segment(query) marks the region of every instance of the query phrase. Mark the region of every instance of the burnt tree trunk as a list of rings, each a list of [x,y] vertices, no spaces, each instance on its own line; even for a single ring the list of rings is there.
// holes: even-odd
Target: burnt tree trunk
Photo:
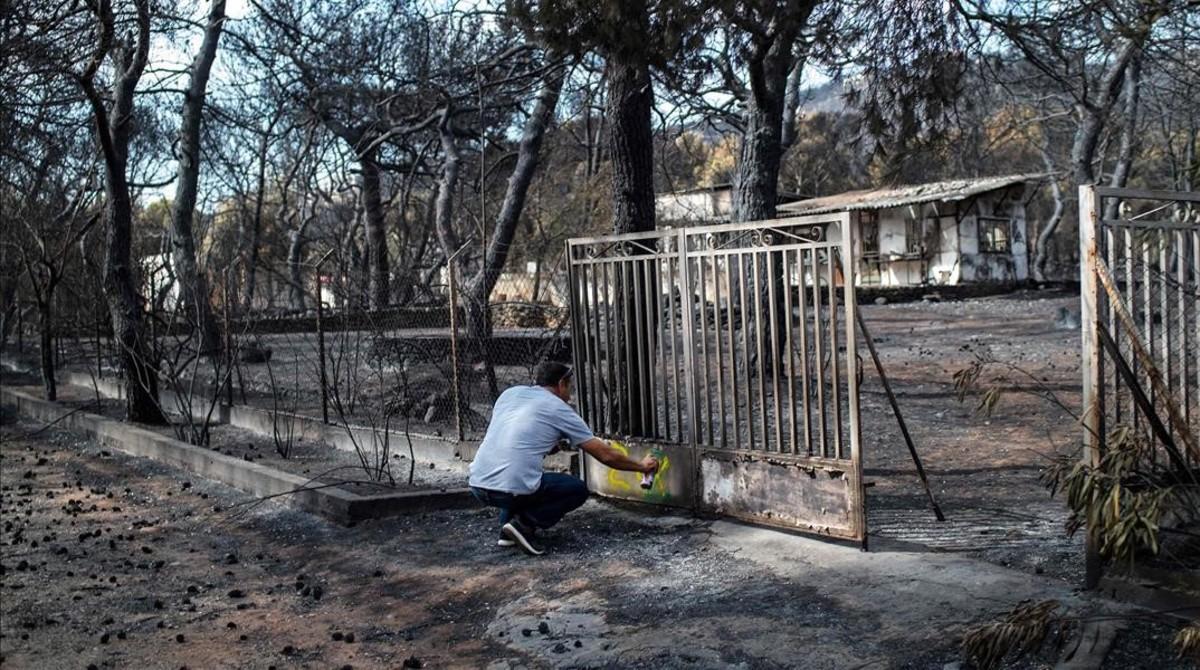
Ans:
[[[38,300],[40,351],[40,366],[43,385],[46,399],[50,401],[57,401],[56,367],[54,357],[54,330],[52,306],[52,290],[45,300]]]
[[[608,96],[606,103],[608,151],[612,166],[613,233],[650,232],[655,229],[653,177],[653,142],[651,120],[653,93],[648,63],[643,58],[622,54],[610,54],[607,66]],[[658,272],[655,261],[637,261],[630,265],[627,279],[618,283],[616,309],[626,319],[618,333],[615,356],[627,373],[625,393],[613,403],[617,410],[616,422],[619,432],[639,437],[654,437],[657,432],[655,402],[648,391],[656,372],[653,362],[655,358],[658,308],[657,292],[652,293],[643,286],[647,263],[653,265],[652,274]],[[630,245],[627,249],[631,254],[642,255],[646,251],[639,245]],[[638,25],[645,25],[644,8],[640,15],[628,17]]]
[[[486,344],[490,340],[492,327],[488,305],[490,296],[505,265],[527,196],[531,184],[539,162],[541,145],[556,108],[565,78],[565,69],[556,67],[542,85],[519,143],[517,162],[509,179],[503,201],[479,269],[468,285],[467,296],[467,323],[469,338],[480,347],[480,356],[485,363],[490,393],[498,395],[498,387]]]
[[[653,140],[651,124],[653,93],[649,69],[647,62],[610,60],[608,64],[608,95],[606,106],[609,153],[612,165],[613,232],[617,234],[655,230],[655,219],[653,179]]]
[[[1075,187],[1096,183],[1094,168],[1095,154],[1105,119],[1119,95],[1122,83],[1130,63],[1140,49],[1145,35],[1127,40],[1116,53],[1096,88],[1096,98],[1082,97],[1076,101],[1075,107],[1077,122],[1070,155],[1072,180]],[[1035,277],[1043,273],[1048,263],[1047,251],[1051,240],[1062,217],[1049,219],[1039,237],[1034,262]]]
[[[366,219],[366,233],[369,273],[368,299],[370,310],[384,309],[389,303],[389,265],[386,228],[380,185],[380,174],[373,150],[360,156],[359,161],[361,169],[361,183],[363,191],[363,203]]]
[[[1127,184],[1138,142],[1137,133],[1140,88],[1141,82],[1141,58],[1134,56],[1127,69],[1123,97],[1122,121],[1117,160],[1109,183],[1111,187],[1122,188]],[[1117,219],[1119,203],[1115,198],[1110,198],[1106,201],[1103,219]]]
[[[201,127],[208,80],[216,54],[225,16],[225,0],[213,0],[200,49],[191,66],[191,80],[184,99],[179,145],[177,190],[172,207],[171,225],[172,257],[188,320],[195,324],[200,354],[211,354],[221,351],[221,338],[212,312],[207,278],[198,265],[194,239],[193,222],[199,181],[201,144]]]
[[[1033,271],[1035,280],[1041,282],[1046,280],[1046,271],[1049,259],[1048,248],[1051,239],[1065,212],[1066,206],[1065,200],[1059,180],[1054,174],[1054,166],[1047,148],[1042,148],[1042,155],[1043,161],[1050,178],[1051,195],[1054,203],[1053,210],[1039,232],[1035,245],[1035,253]]]
[[[161,424],[166,422],[158,403],[158,377],[157,364],[153,357],[154,343],[147,338],[141,297],[137,291],[131,260],[131,238],[132,208],[122,159],[119,172],[112,172],[106,181],[107,217],[109,224],[107,232],[104,283],[115,340],[118,346],[123,369],[127,402],[126,417],[129,421],[152,424]]]
[[[1094,100],[1087,98],[1079,100],[1075,105],[1077,124],[1073,139],[1070,157],[1072,178],[1074,186],[1097,183],[1093,166],[1096,151],[1105,118],[1118,97],[1123,79],[1130,62],[1141,47],[1141,41],[1130,39],[1121,47],[1103,75],[1098,88],[1098,97]],[[1035,277],[1043,273],[1048,263],[1047,251],[1049,246],[1048,242],[1053,236],[1062,217],[1049,219],[1039,238],[1034,259]]]
[[[287,263],[289,275],[289,308],[296,311],[303,311],[306,307],[306,301],[302,270],[302,261],[306,237],[307,219],[291,232],[288,250]]]
[[[776,217],[779,171],[782,158],[795,136],[795,117],[799,104],[799,89],[805,59],[796,53],[800,31],[807,23],[817,3],[813,0],[789,0],[774,6],[774,14],[764,18],[764,28],[752,36],[742,55],[745,60],[748,86],[745,92],[746,108],[742,116],[743,132],[734,184],[731,220],[737,222],[770,220]],[[767,309],[775,313],[774,320],[763,314],[755,314],[754,318],[769,322],[785,321],[785,293],[791,289],[785,278],[785,255],[773,252],[760,263],[759,274],[740,277],[757,290],[775,297],[766,303]],[[757,358],[759,374],[781,375],[787,355],[787,328],[765,328],[757,349],[764,354]]]
[[[744,117],[744,128],[733,194],[732,221],[741,222],[775,219],[778,194],[778,175],[782,152],[782,129],[787,68],[777,60],[750,65],[758,68],[758,76],[752,76],[752,96]],[[773,251],[770,264],[762,257],[757,273],[752,270],[743,271],[740,280],[748,283],[748,287],[766,294],[774,295],[774,305],[764,299],[767,309],[775,309],[778,319],[783,317],[786,284],[784,277],[784,255]],[[773,368],[773,374],[780,374],[783,358],[773,356],[772,351],[786,353],[786,331],[782,328],[772,329],[762,328],[757,349],[764,355],[755,357],[756,366],[749,374],[768,374],[768,368]],[[756,313],[752,317],[770,323],[764,314]],[[738,309],[747,309],[747,305],[738,305]]]
[[[265,197],[266,163],[271,127],[260,138],[257,155],[258,163],[258,171],[256,177],[256,188],[254,210],[251,226],[247,252],[248,256],[245,271],[245,289],[243,305],[244,311],[248,312],[253,309],[256,286],[257,267],[259,262],[263,213]]]
[[[732,221],[739,222],[771,219],[775,217],[778,192],[778,177],[782,151],[782,129],[784,102],[784,85],[787,79],[787,71],[773,72],[767,78],[771,85],[764,85],[764,90],[751,97],[744,118],[745,127],[742,139],[738,164],[735,176]]]
[[[150,38],[150,0],[136,0],[136,37],[132,44],[115,39],[115,21],[110,5],[103,3],[92,7],[101,26],[97,47],[83,72],[75,76],[90,105],[105,169],[105,219],[107,224],[103,280],[115,341],[119,349],[126,390],[126,420],[158,425],[167,422],[158,404],[158,383],[156,363],[152,357],[153,343],[147,339],[141,296],[137,291],[131,257],[132,205],[127,178],[128,149],[133,128],[134,93],[147,61]],[[106,58],[113,59],[115,72],[110,96],[102,95],[95,85],[95,76]]]

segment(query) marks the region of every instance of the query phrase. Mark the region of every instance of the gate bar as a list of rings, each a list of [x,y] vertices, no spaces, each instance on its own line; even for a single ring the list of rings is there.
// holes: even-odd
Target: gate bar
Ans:
[[[874,364],[913,461],[927,497],[938,521],[945,521],[944,515],[931,489],[921,460],[907,426],[898,403],[873,342],[872,336],[860,311],[856,311],[856,320]]]

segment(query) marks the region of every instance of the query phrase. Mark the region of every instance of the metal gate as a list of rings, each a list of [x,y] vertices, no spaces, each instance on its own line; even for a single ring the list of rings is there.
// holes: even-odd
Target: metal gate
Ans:
[[[637,475],[610,470],[589,459],[585,470],[591,490],[614,497],[697,508],[747,520],[848,539],[865,540],[866,531],[861,461],[854,281],[843,277],[841,259],[852,259],[853,233],[847,213],[576,239],[567,242],[574,357],[579,411],[597,433],[621,440],[636,458],[655,451],[663,465],[652,489],[640,490]]]
[[[1086,458],[1097,464],[1109,435],[1118,426],[1130,428],[1154,445],[1156,457],[1170,459],[1181,469],[1195,469],[1200,462],[1200,238],[1200,193],[1150,191],[1084,186],[1080,189],[1082,373]],[[1087,582],[1094,586],[1100,571],[1098,553],[1089,544]]]

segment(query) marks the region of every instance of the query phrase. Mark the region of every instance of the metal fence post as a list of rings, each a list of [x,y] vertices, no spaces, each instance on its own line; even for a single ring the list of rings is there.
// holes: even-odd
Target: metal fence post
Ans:
[[[1093,266],[1097,260],[1097,204],[1094,186],[1084,185],[1079,188],[1079,218],[1081,269],[1081,296],[1082,354],[1081,358],[1084,437],[1084,461],[1094,467],[1099,464],[1102,447],[1102,411],[1099,405],[1099,392],[1102,381],[1100,348],[1097,339],[1097,332],[1100,316],[1099,310],[1097,277]],[[1089,525],[1086,530],[1085,588],[1096,588],[1101,577],[1102,565],[1099,547],[1093,536],[1093,528]]]
[[[96,369],[97,379],[103,379],[102,352],[102,345],[101,341],[103,322],[100,310],[97,308],[95,316],[95,349]],[[99,302],[96,304],[103,304]]]
[[[452,391],[455,421],[456,436],[460,442],[464,440],[464,432],[462,420],[462,414],[460,380],[460,369],[457,343],[458,339],[457,326],[457,284],[453,256],[447,262],[448,281],[449,323],[450,348],[452,367]]]
[[[227,273],[224,278],[222,287],[223,297],[224,354],[226,366],[224,371],[225,379],[225,385],[226,405],[231,408],[233,404],[232,387],[232,370],[234,365],[231,334],[231,325],[229,307],[229,278]]]
[[[331,248],[318,262],[316,266],[316,324],[318,347],[318,362],[322,415],[322,419],[325,424],[329,424],[328,407],[328,388],[325,354],[325,346],[322,289],[322,279],[321,270],[323,265],[333,251]]]

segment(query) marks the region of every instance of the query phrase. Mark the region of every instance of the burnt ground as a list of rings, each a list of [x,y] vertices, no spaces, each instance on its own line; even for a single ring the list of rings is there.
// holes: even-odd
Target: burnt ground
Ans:
[[[936,496],[948,520],[942,523],[935,521],[882,388],[868,358],[861,397],[866,480],[876,485],[868,490],[868,524],[874,536],[914,542],[938,551],[958,552],[1031,572],[1046,573],[1075,584],[1082,578],[1082,539],[1065,536],[1066,510],[1059,499],[1052,499],[1039,480],[1052,455],[1072,452],[1080,442],[1081,429],[1072,414],[1081,407],[1078,324],[1057,322],[1061,308],[1078,314],[1079,296],[1057,291],[1023,291],[1012,294],[966,301],[865,306],[864,312]],[[981,377],[981,386],[999,385],[1003,393],[991,414],[977,412],[978,395],[960,402],[954,388],[954,375],[982,355],[997,360]],[[1035,387],[1026,371],[1071,411],[1029,392]]]
[[[105,451],[77,435],[27,422],[6,422],[0,429],[0,501],[4,509],[0,546],[0,666],[16,668],[344,668],[446,667],[709,668],[954,668],[959,658],[958,639],[967,624],[992,618],[1022,599],[1059,598],[1080,615],[1095,616],[1118,608],[1113,603],[1081,597],[1060,582],[959,556],[878,546],[873,552],[740,525],[591,502],[545,539],[552,553],[537,560],[495,545],[495,516],[482,509],[435,512],[344,527],[148,461]],[[1183,668],[1166,649],[1171,627],[1150,621],[1118,636],[1110,668]],[[1043,667],[1056,653],[1052,651],[1013,667]]]
[[[1058,308],[1077,309],[1078,296],[1033,292],[964,302],[866,306],[868,319],[948,521],[934,522],[878,382],[868,366],[862,400],[872,552],[726,523],[591,501],[548,539],[553,553],[536,561],[494,546],[495,520],[484,510],[445,511],[342,528],[305,514],[148,462],[103,452],[77,436],[24,423],[0,427],[3,531],[0,535],[0,651],[3,667],[398,667],[408,658],[425,667],[674,667],[939,668],[959,661],[958,639],[967,624],[992,618],[1024,599],[1059,598],[1084,616],[1116,606],[1074,594],[1081,562],[1079,542],[1063,536],[1064,508],[1037,481],[1048,454],[1072,449],[1079,431],[1069,414],[1016,389],[1006,392],[991,417],[977,414],[953,394],[953,375],[986,347],[995,357],[1024,366],[1056,391],[1068,406],[1078,407],[1078,330],[1055,325]],[[1172,626],[1152,620],[1138,622],[1119,634],[1105,668],[1183,668],[1166,649]],[[1015,667],[1044,667],[1051,655]]]

